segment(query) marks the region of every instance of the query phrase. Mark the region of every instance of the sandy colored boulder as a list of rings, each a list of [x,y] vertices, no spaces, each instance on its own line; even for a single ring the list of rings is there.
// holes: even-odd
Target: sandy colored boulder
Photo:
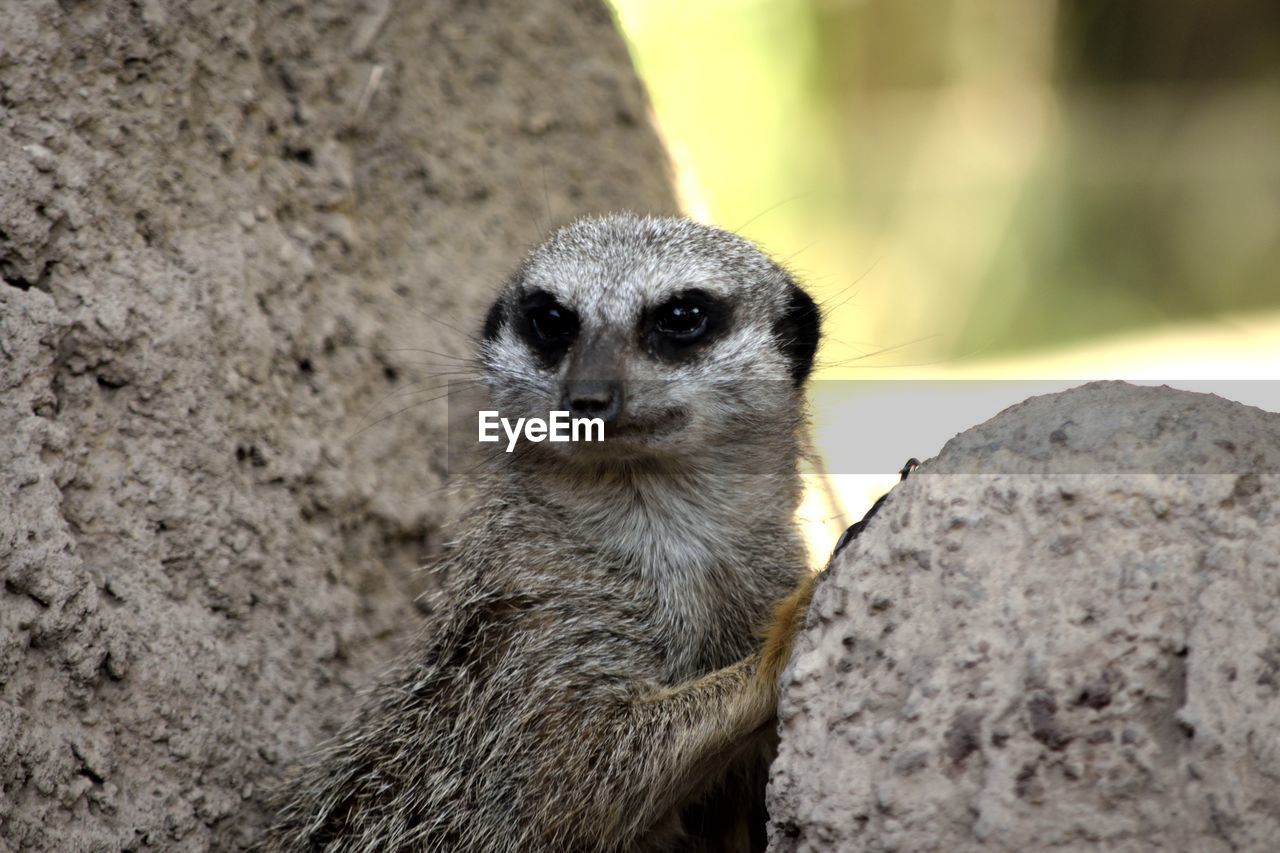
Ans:
[[[1206,395],[1102,382],[1021,403],[956,438],[896,491],[866,533],[842,557],[819,589],[780,709],[782,744],[770,787],[771,850],[784,851],[1276,850],[1280,835],[1280,416]]]
[[[236,849],[262,826],[262,787],[287,761],[332,731],[422,618],[414,601],[433,581],[414,570],[438,551],[443,527],[458,501],[446,484],[443,382],[458,377],[483,308],[522,254],[554,225],[589,212],[674,210],[666,163],[621,38],[603,2],[394,3],[389,0],[92,2],[0,0],[0,850]]]

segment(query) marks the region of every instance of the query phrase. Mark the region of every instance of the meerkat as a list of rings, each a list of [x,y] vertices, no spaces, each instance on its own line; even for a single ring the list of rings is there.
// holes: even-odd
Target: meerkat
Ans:
[[[479,501],[445,557],[446,602],[410,651],[340,734],[303,764],[283,790],[276,822],[261,845],[265,851],[745,851],[765,848],[764,790],[775,743],[778,684],[811,593],[812,577],[794,516],[801,496],[800,464],[806,423],[805,390],[820,338],[820,310],[789,274],[743,237],[687,220],[614,215],[568,225],[530,253],[491,306],[478,341],[477,365],[494,407],[505,416],[541,416],[558,409],[606,423],[603,443],[523,444],[516,453],[493,452],[479,475]]]

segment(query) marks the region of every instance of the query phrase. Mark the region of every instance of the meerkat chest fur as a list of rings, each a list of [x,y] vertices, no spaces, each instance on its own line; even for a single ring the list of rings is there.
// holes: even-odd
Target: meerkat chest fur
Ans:
[[[633,466],[626,471],[571,477],[541,495],[555,503],[564,522],[557,534],[597,553],[599,580],[632,584],[635,598],[647,605],[640,613],[664,648],[663,681],[676,682],[697,676],[742,658],[756,646],[774,604],[803,576],[807,559],[792,517],[801,491],[793,454],[789,471],[743,470],[741,451],[666,466]]]

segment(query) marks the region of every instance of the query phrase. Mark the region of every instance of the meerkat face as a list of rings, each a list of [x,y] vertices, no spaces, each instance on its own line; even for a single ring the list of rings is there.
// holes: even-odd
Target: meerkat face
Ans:
[[[573,223],[532,252],[503,290],[486,318],[478,357],[493,400],[503,417],[546,417],[550,410],[568,410],[573,417],[600,418],[606,423],[604,446],[560,445],[564,452],[607,453],[615,457],[696,448],[710,441],[741,439],[745,430],[793,429],[801,420],[803,385],[810,373],[819,339],[820,316],[815,304],[782,269],[741,236],[684,220],[617,215]]]

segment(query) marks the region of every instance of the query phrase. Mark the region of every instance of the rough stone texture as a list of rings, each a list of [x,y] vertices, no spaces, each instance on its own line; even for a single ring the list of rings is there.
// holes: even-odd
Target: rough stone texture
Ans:
[[[599,0],[418,3],[360,0],[0,0],[0,798],[0,850],[229,849],[246,842],[261,823],[261,790],[283,762],[333,729],[361,687],[419,621],[413,599],[430,581],[412,570],[436,549],[440,525],[456,501],[444,492],[444,411],[431,388],[452,377],[486,297],[549,225],[583,213],[623,208],[672,212],[666,165],[621,39]]]
[[[1032,399],[959,436],[904,483],[819,588],[781,706],[782,748],[770,783],[771,849],[781,851],[1277,850],[1280,841],[1280,416],[1205,395],[1108,383]]]

